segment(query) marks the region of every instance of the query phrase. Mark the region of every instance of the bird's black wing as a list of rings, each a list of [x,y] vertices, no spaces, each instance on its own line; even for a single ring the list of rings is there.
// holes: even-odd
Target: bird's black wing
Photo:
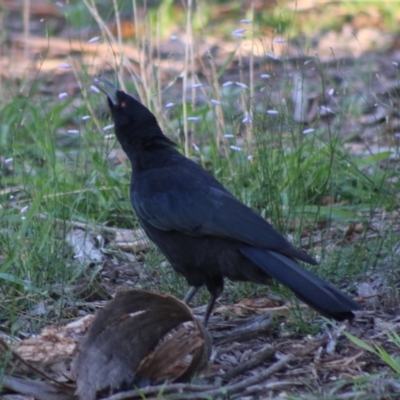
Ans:
[[[185,168],[169,168],[148,171],[133,183],[131,197],[133,205],[139,217],[143,219],[158,229],[166,231],[178,231],[189,235],[202,236],[207,235],[237,240],[253,246],[269,250],[274,250],[315,265],[314,260],[305,253],[295,248],[264,219],[225,190],[220,183],[198,166]]]

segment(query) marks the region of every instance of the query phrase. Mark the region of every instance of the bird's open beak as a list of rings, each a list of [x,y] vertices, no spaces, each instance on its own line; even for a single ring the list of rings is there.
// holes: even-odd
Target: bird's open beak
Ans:
[[[113,105],[117,107],[118,103],[116,96],[116,93],[118,89],[110,82],[107,80],[99,78],[94,78],[94,85],[104,93],[105,93]]]

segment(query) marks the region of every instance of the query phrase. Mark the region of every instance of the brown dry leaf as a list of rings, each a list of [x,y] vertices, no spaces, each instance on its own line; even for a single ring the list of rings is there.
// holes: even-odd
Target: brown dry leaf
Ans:
[[[219,306],[214,309],[213,314],[218,315],[230,316],[234,315],[238,317],[244,317],[248,315],[249,315],[250,311],[244,306],[239,304],[235,304],[233,305],[225,305]]]
[[[269,298],[264,297],[264,298],[247,299],[247,298],[244,299],[240,302],[246,306],[246,307],[255,309],[256,308],[260,308],[277,307],[279,304],[275,301]]]
[[[77,393],[80,399],[90,400],[96,398],[96,392],[109,387],[113,390],[118,388],[124,383],[133,383],[138,384],[138,379],[151,379],[157,381],[166,377],[172,380],[189,378],[204,365],[210,354],[211,340],[199,323],[194,318],[189,308],[182,302],[171,296],[159,295],[143,291],[125,291],[117,293],[115,299],[108,303],[106,307],[98,312],[84,340],[80,343],[77,355],[73,363],[73,371],[76,377],[77,385]],[[189,321],[194,324],[192,333],[186,328],[179,330],[166,339],[154,353],[149,355],[164,336],[173,329],[184,323]],[[190,353],[193,353],[191,362],[187,368],[178,368]],[[142,362],[141,376],[137,375]],[[178,348],[176,342],[180,341]],[[160,358],[164,359],[162,363]]]
[[[235,304],[231,305],[224,305],[217,307],[214,311],[215,314],[226,315],[234,315],[240,317],[244,317],[250,314],[262,314],[269,313],[269,310],[276,310],[274,309],[280,305],[271,299],[266,298],[248,299],[246,298]]]
[[[117,247],[123,251],[132,251],[132,250],[136,253],[146,250],[150,247],[150,242],[143,230],[139,229],[134,230],[124,229],[119,229],[114,232],[115,236],[113,242]]]
[[[364,224],[362,223],[350,223],[345,233],[345,238],[348,238],[352,236],[357,233],[362,233],[365,229]]]

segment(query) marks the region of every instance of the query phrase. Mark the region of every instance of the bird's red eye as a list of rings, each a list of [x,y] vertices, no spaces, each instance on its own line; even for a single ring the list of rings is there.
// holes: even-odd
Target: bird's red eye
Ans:
[[[120,107],[123,108],[127,107],[126,106],[126,102],[124,101],[123,101],[120,103]]]

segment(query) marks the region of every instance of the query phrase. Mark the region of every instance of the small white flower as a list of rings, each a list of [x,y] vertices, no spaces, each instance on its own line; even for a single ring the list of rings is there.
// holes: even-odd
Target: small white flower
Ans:
[[[58,68],[63,69],[70,69],[71,67],[71,65],[67,63],[60,63],[58,66]]]
[[[89,43],[93,43],[97,42],[102,38],[98,36],[97,36],[92,38],[87,42]]]
[[[59,92],[58,98],[60,99],[64,99],[68,98],[68,93],[64,92],[60,93]]]
[[[203,86],[203,84],[199,83],[198,83],[191,85],[191,88],[194,89],[199,88]]]
[[[85,115],[87,116],[83,116],[81,119],[84,121],[91,119],[91,116]]]
[[[77,135],[79,134],[79,130],[67,130],[67,133],[73,135]]]
[[[4,160],[4,164],[9,164],[13,162],[13,158],[8,158]]]
[[[108,125],[104,127],[103,126],[103,131],[107,131],[112,129],[114,128],[114,124],[109,124],[111,125]]]
[[[231,145],[230,148],[230,149],[234,151],[239,151],[237,152],[242,151],[242,148],[240,147]]]
[[[259,76],[263,79],[269,79],[270,77],[270,75],[268,74],[263,74]]]
[[[12,196],[11,194],[9,197],[10,200],[13,200],[14,198],[13,194]]]
[[[223,82],[222,87],[227,87],[232,85],[234,83],[232,81],[228,81],[224,83]]]
[[[392,65],[397,68],[399,65],[397,62],[392,62]]]
[[[192,143],[192,146],[195,151],[198,152],[200,151],[199,147],[194,143]]]
[[[326,115],[334,112],[328,107],[323,105],[321,105],[320,108],[320,114],[322,115]]]
[[[175,103],[169,102],[171,103],[167,103],[165,106],[165,108],[170,108],[174,107]]]
[[[251,161],[253,160],[253,155],[248,155],[247,158],[250,162]]]
[[[328,91],[328,95],[331,96],[334,94],[334,88],[332,88]]]
[[[243,89],[247,89],[249,87],[245,84],[240,82],[235,82],[236,85]]]
[[[240,29],[238,29],[232,32],[232,35],[239,38],[243,38],[244,36],[244,32],[247,30],[242,28]]]
[[[274,115],[276,115],[280,113],[276,110],[267,110],[267,114]]]
[[[198,117],[188,117],[187,120],[191,122],[196,122],[200,121],[200,118]]]
[[[105,135],[104,138],[107,140],[111,139],[115,137],[115,134],[107,134],[109,135]]]
[[[21,220],[25,220],[26,218],[27,217],[23,216],[22,215]]]
[[[246,24],[252,24],[253,22],[252,20],[248,19],[244,19],[240,20],[241,23]]]
[[[236,137],[232,134],[226,134],[225,133],[224,138],[230,139]]]
[[[178,36],[176,35],[171,35],[170,38],[171,41],[176,41],[178,38]]]
[[[219,106],[217,105],[221,105],[221,102],[217,101],[219,100],[212,99],[209,101],[213,104]]]
[[[91,84],[90,89],[95,93],[100,93],[100,91],[96,86],[92,85]]]
[[[303,130],[303,132],[302,133],[306,135],[306,134],[313,133],[315,130],[311,128],[309,129]]]
[[[249,113],[246,110],[245,115],[244,119],[243,117],[242,123],[246,124],[250,124],[252,123],[252,119]]]
[[[271,53],[265,53],[265,56],[271,59],[275,60],[279,60],[279,56],[278,58],[275,54]]]
[[[25,207],[21,208],[20,213],[22,214],[26,213],[27,209],[28,211],[29,206],[23,206]]]
[[[285,43],[286,41],[285,39],[281,38],[276,38],[275,37],[274,42],[278,44]]]

